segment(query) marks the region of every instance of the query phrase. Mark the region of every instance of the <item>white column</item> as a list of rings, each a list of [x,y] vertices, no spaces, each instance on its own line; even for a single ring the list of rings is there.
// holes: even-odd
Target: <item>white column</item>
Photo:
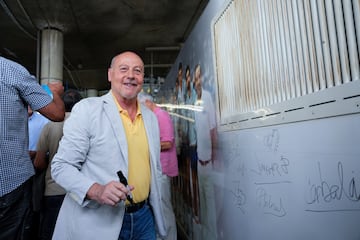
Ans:
[[[50,82],[59,81],[63,82],[63,33],[56,29],[43,29],[41,36],[41,68],[40,75],[41,85],[46,84]]]

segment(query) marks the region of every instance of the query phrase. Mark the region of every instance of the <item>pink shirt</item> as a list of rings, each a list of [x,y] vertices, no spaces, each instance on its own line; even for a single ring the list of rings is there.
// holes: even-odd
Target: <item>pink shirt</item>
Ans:
[[[159,107],[156,107],[154,111],[155,114],[158,120],[159,127],[160,131],[160,141],[168,141],[172,142],[172,146],[169,150],[161,151],[160,155],[160,159],[162,168],[162,172],[168,176],[173,177],[178,175],[178,163],[177,159],[175,142],[174,133],[174,129],[172,121],[169,114],[164,110]]]

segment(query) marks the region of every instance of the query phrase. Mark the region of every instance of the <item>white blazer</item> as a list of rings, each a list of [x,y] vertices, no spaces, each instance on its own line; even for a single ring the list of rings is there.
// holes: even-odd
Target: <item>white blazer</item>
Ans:
[[[128,173],[128,145],[120,115],[111,92],[103,96],[83,99],[75,105],[69,118],[64,123],[64,135],[60,143],[58,151],[52,160],[51,169],[52,176],[55,181],[67,190],[67,192],[58,217],[53,237],[56,240],[69,240],[92,239],[117,240],[121,229],[124,212],[124,201],[116,207],[101,205],[94,201],[86,199],[86,194],[91,185],[95,183],[105,184],[113,180],[118,181],[117,171],[121,169],[126,177]],[[166,236],[165,223],[163,218],[159,179],[161,175],[160,156],[160,141],[158,123],[155,115],[141,104],[141,111],[147,135],[150,152],[151,180],[151,186],[149,199],[155,216],[155,223],[158,233],[162,236]]]

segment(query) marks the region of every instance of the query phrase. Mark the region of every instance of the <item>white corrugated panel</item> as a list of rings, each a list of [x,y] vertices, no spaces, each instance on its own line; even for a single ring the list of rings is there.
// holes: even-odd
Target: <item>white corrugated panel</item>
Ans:
[[[220,125],[228,125],[232,123],[241,121],[265,119],[269,116],[290,112],[296,109],[303,109],[328,103],[334,103],[341,100],[330,97],[327,101],[324,94],[328,89],[359,80],[359,27],[360,11],[359,2],[354,0],[287,0],[251,0],[233,0],[228,3],[224,10],[214,22],[214,40],[219,99],[220,119]],[[320,102],[309,102],[307,96],[311,95],[312,100],[317,92],[322,92]],[[351,96],[343,96],[342,99],[350,99],[359,96],[352,89]],[[278,108],[285,105],[284,109]],[[331,116],[332,112],[325,115]]]

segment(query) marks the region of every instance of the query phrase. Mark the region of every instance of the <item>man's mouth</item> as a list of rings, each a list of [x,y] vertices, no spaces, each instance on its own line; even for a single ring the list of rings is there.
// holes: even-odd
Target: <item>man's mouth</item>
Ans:
[[[124,83],[124,85],[128,86],[132,87],[130,86],[137,87],[137,84],[135,83]]]

